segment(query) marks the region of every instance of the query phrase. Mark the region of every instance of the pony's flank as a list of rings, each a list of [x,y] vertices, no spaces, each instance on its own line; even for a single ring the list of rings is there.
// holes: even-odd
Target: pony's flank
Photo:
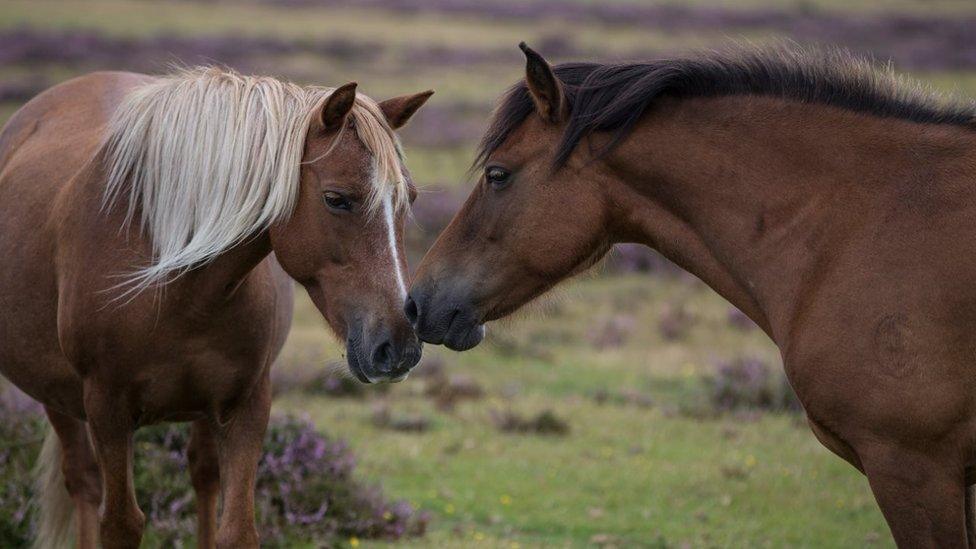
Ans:
[[[222,69],[207,67],[178,72],[138,87],[126,97],[110,121],[104,153],[108,174],[103,206],[106,210],[124,201],[127,225],[136,221],[152,241],[152,262],[125,276],[126,295],[171,280],[190,269],[199,266],[291,215],[297,201],[305,140],[313,116],[333,88],[305,87],[267,77],[245,76]],[[374,183],[366,204],[371,213],[379,209],[387,195],[401,208],[407,195],[398,142],[376,103],[359,93],[351,114],[359,138],[374,156]]]

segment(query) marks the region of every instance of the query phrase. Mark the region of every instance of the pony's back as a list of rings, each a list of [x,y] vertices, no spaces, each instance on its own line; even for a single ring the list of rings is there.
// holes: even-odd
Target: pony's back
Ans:
[[[90,159],[103,140],[108,122],[129,91],[139,85],[152,80],[150,76],[123,72],[96,72],[67,81],[46,90],[32,99],[15,112],[0,131],[0,189],[20,185],[60,187]]]

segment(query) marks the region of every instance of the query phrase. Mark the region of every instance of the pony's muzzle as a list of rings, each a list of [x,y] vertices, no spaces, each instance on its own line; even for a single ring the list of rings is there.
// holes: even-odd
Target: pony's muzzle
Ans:
[[[483,340],[485,332],[483,324],[478,321],[474,308],[467,304],[466,300],[436,295],[421,288],[413,288],[407,298],[404,307],[404,312],[420,339],[431,344],[442,344],[455,351],[463,351],[473,348]]]
[[[373,370],[379,374],[386,381],[398,382],[404,380],[411,369],[419,363],[422,353],[422,344],[414,335],[407,344],[397,345],[390,340],[383,341],[376,345],[372,353],[372,360]]]
[[[419,363],[422,355],[422,344],[412,332],[398,338],[384,330],[369,337],[350,337],[347,343],[347,354],[350,370],[363,383],[398,382],[406,378],[411,369]]]

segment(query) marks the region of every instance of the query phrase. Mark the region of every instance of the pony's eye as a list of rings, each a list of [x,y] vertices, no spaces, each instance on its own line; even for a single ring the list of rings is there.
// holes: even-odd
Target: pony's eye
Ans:
[[[493,186],[498,187],[504,186],[509,181],[511,174],[508,170],[500,167],[488,167],[485,172],[486,181]]]
[[[327,206],[335,210],[340,210],[349,211],[352,207],[352,202],[341,194],[333,191],[325,191],[323,194],[323,198]]]

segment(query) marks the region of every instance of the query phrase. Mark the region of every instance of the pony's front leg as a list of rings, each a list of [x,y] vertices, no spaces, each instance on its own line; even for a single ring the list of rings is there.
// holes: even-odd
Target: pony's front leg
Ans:
[[[119,398],[118,392],[91,382],[85,381],[85,406],[92,442],[101,473],[103,499],[100,520],[100,535],[102,546],[107,549],[124,548],[137,548],[141,540],[146,518],[139,508],[136,500],[133,481],[133,438],[135,423],[130,411],[118,404],[125,401]]]
[[[188,451],[188,459],[192,484],[196,495],[197,509],[197,548],[214,549],[217,524],[217,509],[220,486],[219,461],[216,438],[209,420],[196,420],[191,427],[191,435]]]
[[[969,544],[966,528],[966,510],[964,472],[958,461],[897,446],[887,446],[860,452],[870,486],[887,521],[898,546],[902,548],[967,548]]]
[[[259,536],[255,525],[254,508],[254,497],[257,468],[261,457],[265,433],[270,413],[271,399],[270,381],[266,371],[251,397],[244,399],[238,407],[229,414],[226,423],[217,425],[217,445],[219,457],[221,486],[223,506],[217,538],[217,547],[226,549],[235,548],[258,548]]]

